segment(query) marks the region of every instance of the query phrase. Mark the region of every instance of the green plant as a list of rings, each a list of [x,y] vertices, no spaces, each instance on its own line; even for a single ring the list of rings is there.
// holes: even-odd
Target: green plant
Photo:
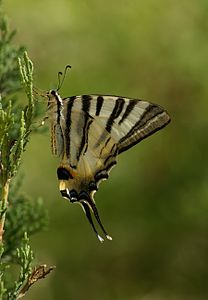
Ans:
[[[29,236],[45,228],[47,224],[47,215],[41,199],[35,199],[31,200],[28,196],[22,194],[20,189],[21,185],[18,179],[18,172],[20,163],[33,129],[34,120],[38,115],[38,111],[34,103],[33,94],[33,65],[23,47],[16,48],[11,43],[16,31],[9,31],[7,20],[1,9],[0,12],[0,112],[0,215],[0,300],[9,299],[17,299],[23,297],[30,287],[38,280],[45,277],[54,267],[47,268],[45,265],[34,266],[34,254],[29,243]],[[27,98],[28,105],[24,106],[20,103],[18,93],[21,88],[23,85]],[[12,280],[11,269],[12,264],[19,266],[19,274],[16,280]],[[0,10],[2,3],[0,0]]]

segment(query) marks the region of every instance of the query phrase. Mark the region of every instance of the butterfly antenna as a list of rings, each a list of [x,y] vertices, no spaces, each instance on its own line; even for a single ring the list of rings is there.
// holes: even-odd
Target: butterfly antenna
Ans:
[[[80,202],[83,208],[87,218],[93,229],[97,237],[102,244],[104,241],[104,240],[98,233],[94,225],[91,214],[90,209],[88,203],[85,202],[85,201],[81,201],[83,202]]]
[[[58,72],[58,84],[57,91],[58,91],[60,90],[62,86],[66,76],[67,70],[71,68],[71,67],[70,65],[66,65],[64,71],[64,73],[60,72]]]

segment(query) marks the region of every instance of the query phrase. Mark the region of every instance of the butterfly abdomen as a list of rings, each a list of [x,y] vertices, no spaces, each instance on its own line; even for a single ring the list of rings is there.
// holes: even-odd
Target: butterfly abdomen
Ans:
[[[65,127],[65,122],[63,114],[63,102],[61,98],[58,93],[54,90],[53,90],[48,93],[49,100],[48,98],[48,109],[47,114],[50,120],[51,126],[51,143],[52,153],[55,155],[59,156],[63,156],[64,152],[64,132],[63,128]]]

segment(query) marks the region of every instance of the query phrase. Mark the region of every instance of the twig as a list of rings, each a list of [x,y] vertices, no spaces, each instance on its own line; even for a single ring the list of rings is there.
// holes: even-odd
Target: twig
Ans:
[[[4,243],[3,242],[3,238],[4,228],[6,213],[8,202],[9,186],[10,180],[8,179],[2,187],[1,203],[0,220],[0,244]]]

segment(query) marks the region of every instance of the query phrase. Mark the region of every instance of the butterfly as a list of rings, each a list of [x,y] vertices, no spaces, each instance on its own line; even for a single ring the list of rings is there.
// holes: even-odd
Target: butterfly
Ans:
[[[103,243],[104,239],[99,234],[93,222],[93,214],[106,238],[112,240],[111,236],[107,232],[102,224],[94,199],[94,195],[102,181],[108,179],[111,169],[116,165],[118,155],[135,145],[141,141],[167,125],[170,121],[170,116],[161,106],[142,100],[116,96],[91,95],[73,96],[62,99],[57,90],[52,90],[47,93],[48,100],[47,117],[49,118],[51,127],[51,144],[53,154],[60,158],[60,163],[57,169],[57,174],[61,195],[72,203],[78,203],[82,206],[87,218],[99,240]]]

